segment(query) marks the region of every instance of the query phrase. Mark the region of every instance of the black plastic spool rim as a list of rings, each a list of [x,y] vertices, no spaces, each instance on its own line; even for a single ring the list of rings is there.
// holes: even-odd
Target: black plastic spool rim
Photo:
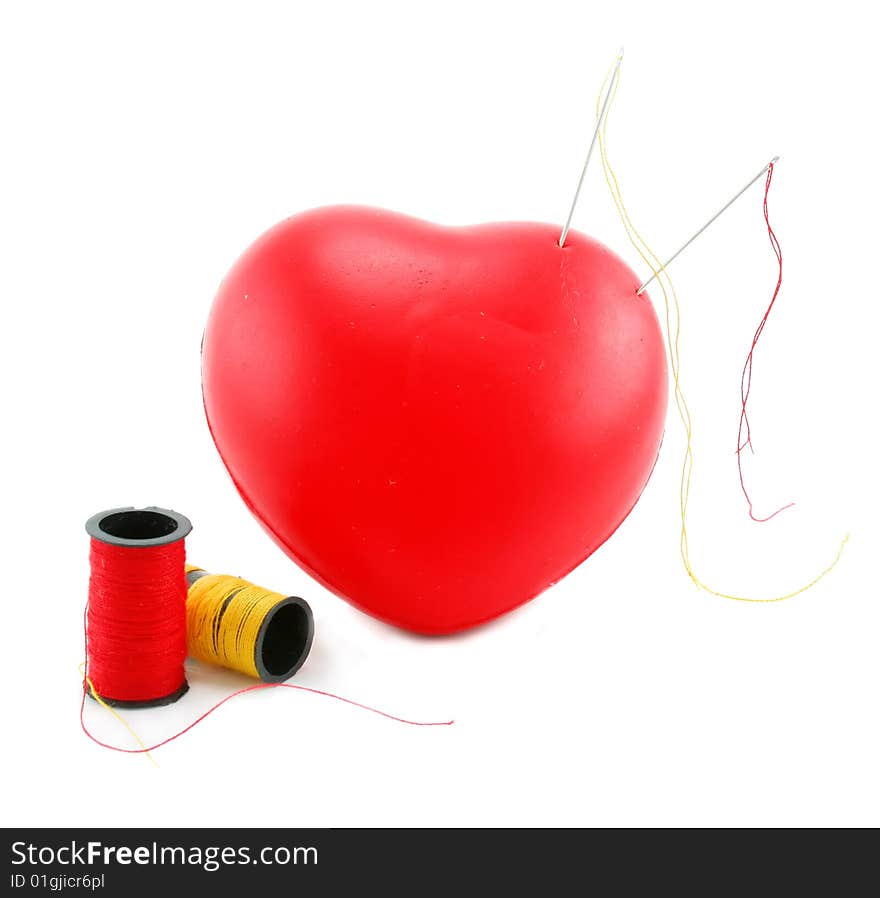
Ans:
[[[153,506],[145,508],[124,507],[107,510],[94,515],[86,522],[85,528],[90,537],[110,545],[138,548],[167,545],[183,539],[192,531],[192,525],[188,518],[174,511]],[[100,700],[111,706],[131,708],[141,708],[163,706],[175,702],[188,691],[188,684],[185,678],[183,684],[175,691],[165,696],[142,700],[123,700],[100,694]],[[94,699],[91,689],[85,684],[88,695]]]
[[[254,653],[254,662],[261,681],[268,683],[282,682],[292,677],[300,668],[308,657],[314,637],[314,622],[312,610],[305,600],[296,596],[288,596],[273,607],[262,622],[256,638]],[[196,568],[186,575],[189,587],[197,580],[210,573]],[[234,597],[234,592],[227,601]]]

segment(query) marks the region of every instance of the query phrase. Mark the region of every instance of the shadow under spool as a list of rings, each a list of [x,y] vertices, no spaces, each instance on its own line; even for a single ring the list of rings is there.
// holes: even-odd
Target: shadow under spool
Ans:
[[[288,596],[273,607],[262,621],[255,644],[254,653],[254,662],[261,681],[268,683],[282,682],[293,676],[306,660],[310,651],[314,634],[314,622],[312,610],[305,600],[296,596]],[[210,573],[201,569],[192,569],[186,575],[188,587]],[[238,590],[227,597],[226,604],[237,594]]]
[[[174,511],[156,507],[137,509],[133,507],[122,507],[101,512],[88,519],[85,528],[90,537],[110,545],[135,548],[142,548],[168,545],[183,539],[192,531],[192,525],[188,518]],[[175,702],[188,691],[188,684],[185,678],[180,688],[167,695],[143,700],[123,700],[101,695],[101,700],[111,706],[134,708],[139,707],[143,708],[161,706]],[[86,692],[92,699],[96,698],[86,683]]]

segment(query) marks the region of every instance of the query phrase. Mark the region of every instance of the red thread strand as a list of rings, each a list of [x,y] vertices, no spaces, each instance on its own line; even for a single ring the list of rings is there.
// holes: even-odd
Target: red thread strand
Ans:
[[[179,690],[185,683],[186,631],[186,612],[185,547],[182,539],[166,545],[129,547],[108,544],[92,537],[90,551],[91,570],[86,618],[86,674],[101,697],[123,701],[147,701],[162,698]]]
[[[752,442],[751,428],[747,412],[747,403],[751,392],[754,352],[781,289],[783,272],[781,247],[769,220],[768,199],[775,163],[770,163],[767,173],[763,203],[763,213],[771,246],[778,263],[778,277],[770,302],[754,334],[749,352],[744,365],[741,378],[741,409],[736,450],[739,479],[742,492],[748,504],[749,515],[752,520],[760,523],[767,522],[781,512],[793,506],[794,502],[787,503],[766,517],[759,517],[754,514],[754,507],[745,483],[742,462],[742,452],[746,447],[754,454]]]
[[[86,736],[101,747],[123,753],[140,754],[153,751],[174,741],[192,729],[227,702],[241,695],[259,690],[273,688],[284,688],[297,690],[333,699],[352,706],[368,711],[396,722],[414,726],[451,726],[455,721],[416,721],[396,716],[365,704],[319,689],[286,683],[259,683],[236,691],[217,702],[180,731],[165,739],[145,748],[126,749],[103,742],[93,735],[86,726],[84,718],[84,708],[88,687],[84,687],[80,710],[80,721],[82,729]]]

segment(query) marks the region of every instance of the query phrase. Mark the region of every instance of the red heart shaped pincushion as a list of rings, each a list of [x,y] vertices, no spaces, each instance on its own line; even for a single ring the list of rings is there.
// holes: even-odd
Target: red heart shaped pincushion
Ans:
[[[560,249],[557,227],[531,222],[445,228],[384,210],[333,206],[290,217],[264,234],[240,258],[224,281],[212,309],[203,342],[203,394],[208,421],[219,452],[247,505],[286,552],[320,582],[361,609],[398,626],[425,633],[450,633],[489,620],[532,598],[572,570],[610,536],[635,504],[651,473],[663,431],[667,392],[665,353],[659,324],[647,295],[637,296],[638,276],[602,244],[573,231]]]

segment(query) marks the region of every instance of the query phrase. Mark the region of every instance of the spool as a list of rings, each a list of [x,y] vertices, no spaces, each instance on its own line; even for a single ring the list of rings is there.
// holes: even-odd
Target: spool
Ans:
[[[184,571],[185,553],[183,542],[193,526],[188,518],[174,511],[156,507],[140,508],[125,507],[107,510],[94,515],[86,521],[86,530],[91,538],[91,573],[87,619],[87,671],[86,692],[94,699],[93,689],[105,704],[128,708],[161,706],[175,702],[189,690],[183,664],[185,657],[185,607],[186,583]],[[140,695],[126,696],[117,693],[126,690],[114,684],[115,672],[128,668],[127,673],[139,673],[149,659],[155,661],[151,645],[157,638],[166,641],[170,648],[155,668],[156,695],[151,694],[150,682],[142,682],[132,688]],[[142,612],[157,598],[167,605],[168,620],[153,622]],[[102,629],[101,638],[108,645],[99,649],[88,636],[97,632],[99,615]],[[143,580],[139,582],[125,582],[125,573],[134,564]],[[180,547],[179,555],[165,551],[178,543]],[[137,638],[125,639],[126,632],[136,634]],[[179,586],[176,581],[178,563],[180,570]],[[176,681],[168,688],[168,681]]]
[[[310,651],[314,634],[314,621],[311,608],[305,600],[299,597],[270,593],[247,581],[225,575],[215,575],[194,566],[187,566],[186,579],[189,592],[201,578],[212,577],[218,590],[228,585],[230,590],[222,596],[212,624],[212,653],[205,653],[205,642],[197,643],[197,633],[192,617],[188,614],[187,638],[190,655],[205,661],[256,676],[265,683],[280,683],[292,677],[305,661]],[[276,599],[260,623],[252,649],[248,645],[248,655],[252,655],[253,671],[229,662],[217,649],[224,622],[224,616],[231,603],[243,590],[257,590]]]

